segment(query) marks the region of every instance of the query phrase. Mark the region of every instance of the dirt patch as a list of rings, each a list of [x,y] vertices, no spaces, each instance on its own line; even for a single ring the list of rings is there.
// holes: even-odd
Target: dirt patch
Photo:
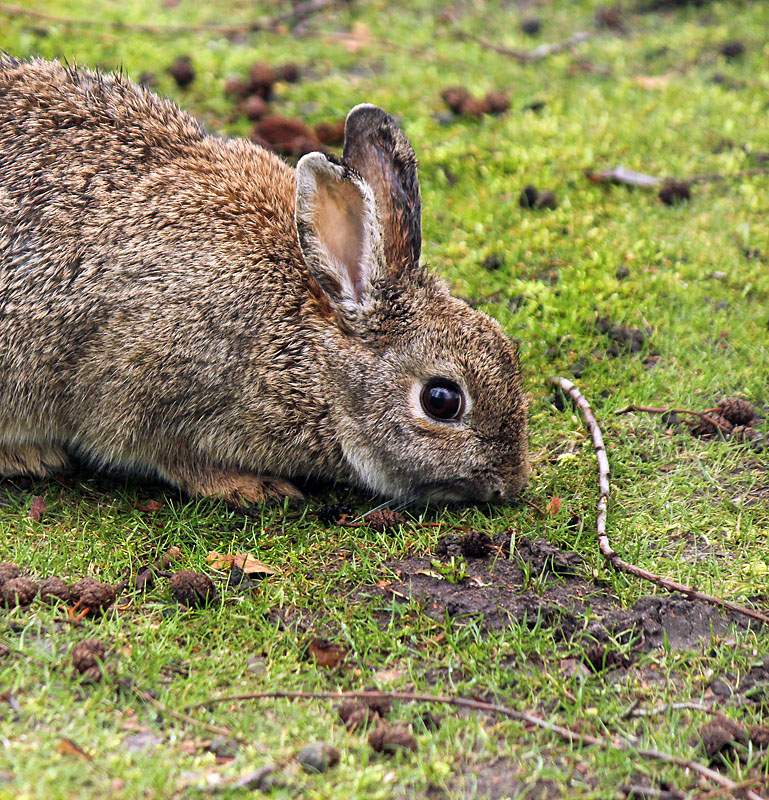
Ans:
[[[584,638],[597,642],[618,642],[646,650],[661,647],[666,637],[670,647],[676,650],[695,649],[713,635],[722,636],[735,624],[745,627],[746,621],[736,615],[724,615],[713,606],[676,597],[654,596],[643,598],[631,608],[621,608],[617,598],[602,585],[587,577],[587,569],[577,554],[565,552],[542,539],[517,538],[511,558],[505,557],[510,551],[510,536],[500,535],[494,539],[494,551],[489,557],[460,559],[452,552],[453,542],[437,548],[442,557],[411,557],[387,562],[397,579],[387,584],[364,589],[361,594],[418,602],[429,616],[442,620],[448,616],[458,624],[474,622],[489,630],[500,630],[512,624],[553,628],[560,639]]]

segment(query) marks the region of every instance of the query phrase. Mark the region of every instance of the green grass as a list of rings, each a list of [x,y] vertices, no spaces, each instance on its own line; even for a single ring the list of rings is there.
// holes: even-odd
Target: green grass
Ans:
[[[728,442],[708,442],[668,431],[657,417],[613,415],[628,402],[704,409],[726,395],[741,395],[768,413],[769,175],[695,184],[689,204],[664,207],[653,192],[589,183],[583,171],[619,164],[656,175],[730,173],[759,165],[766,143],[769,72],[769,8],[763,3],[716,2],[653,14],[626,12],[626,35],[600,31],[577,50],[526,66],[454,36],[436,0],[396,3],[360,1],[308,21],[312,35],[254,34],[235,42],[203,34],[149,35],[109,27],[84,29],[0,15],[0,46],[15,55],[63,56],[89,66],[154,72],[157,90],[193,112],[213,131],[246,136],[250,127],[223,94],[223,80],[258,59],[303,64],[304,80],[280,87],[276,112],[317,122],[341,118],[358,101],[376,102],[398,116],[421,158],[425,257],[462,297],[473,299],[519,340],[530,403],[534,470],[527,498],[543,507],[556,495],[564,502],[560,514],[543,519],[529,505],[430,512],[429,518],[499,532],[508,528],[577,551],[623,607],[657,590],[605,568],[593,534],[597,484],[590,440],[575,413],[555,411],[545,379],[582,359],[580,384],[602,423],[614,477],[608,529],[615,549],[632,562],[717,595],[766,606],[769,514],[766,457]],[[623,713],[636,699],[647,710],[668,702],[709,701],[714,677],[736,686],[769,652],[765,630],[733,631],[688,651],[656,650],[636,657],[630,668],[596,673],[571,668],[585,644],[538,620],[494,632],[433,617],[420,604],[358,590],[393,577],[387,561],[432,551],[436,530],[411,524],[389,537],[364,528],[325,528],[305,509],[267,509],[251,519],[138,482],[82,476],[66,486],[54,481],[11,493],[0,509],[0,558],[17,562],[32,574],[119,581],[178,544],[181,568],[208,571],[208,551],[247,551],[282,571],[243,596],[224,590],[211,608],[186,612],[173,603],[165,581],[143,594],[124,593],[116,608],[78,628],[61,622],[61,608],[6,611],[0,641],[12,650],[0,662],[0,798],[155,798],[207,796],[207,783],[275,763],[281,782],[273,796],[318,798],[611,797],[625,784],[695,786],[680,768],[640,760],[631,753],[568,745],[512,722],[433,707],[442,724],[437,732],[415,723],[419,752],[390,759],[372,753],[362,733],[347,733],[329,702],[264,701],[213,706],[195,718],[231,728],[243,741],[233,762],[220,764],[202,745],[212,734],[161,714],[132,695],[127,679],[177,712],[212,695],[275,689],[361,689],[372,686],[486,697],[607,737],[636,734],[643,745],[706,760],[692,735],[709,718],[700,711],[674,710],[630,720]],[[537,40],[523,36],[515,4],[456,4],[455,27],[509,46],[527,49],[594,26],[595,2],[540,2],[526,11],[545,23]],[[36,1],[27,5],[50,14],[97,20],[236,23],[271,10],[247,3]],[[510,90],[513,108],[501,117],[447,120],[439,92],[458,82],[479,93],[495,87]],[[91,636],[110,642],[116,671],[97,686],[82,686],[71,677],[67,654],[75,642]],[[597,316],[652,331],[642,353],[606,358],[609,340],[593,327]],[[319,777],[303,773],[293,756],[310,741],[327,740],[341,751],[341,764]],[[305,655],[312,636],[327,637],[350,651],[344,668],[326,672]],[[745,702],[720,698],[720,707],[747,727],[765,721],[766,704],[756,692]],[[517,197],[527,183],[554,190],[560,203],[555,211],[523,211]],[[198,77],[186,92],[176,88],[165,69],[180,53],[192,56]],[[755,752],[724,769],[734,781],[769,773],[767,759]],[[372,35],[357,53],[330,35],[358,23]],[[745,55],[727,62],[718,49],[729,38],[745,42]],[[426,707],[395,704],[392,719],[412,722]],[[38,523],[26,514],[33,494],[43,494],[48,508]],[[162,511],[143,514],[133,504],[150,496],[164,501]],[[130,750],[131,737],[144,730],[158,738],[146,749]],[[490,273],[480,265],[491,252],[503,255],[504,267]],[[89,758],[61,751],[63,739],[73,740]],[[572,510],[585,519],[582,529],[567,525]],[[543,578],[531,575],[531,589],[545,591]],[[546,106],[538,113],[522,109],[540,99]],[[360,512],[371,503],[352,495]],[[650,89],[647,76],[664,76]]]

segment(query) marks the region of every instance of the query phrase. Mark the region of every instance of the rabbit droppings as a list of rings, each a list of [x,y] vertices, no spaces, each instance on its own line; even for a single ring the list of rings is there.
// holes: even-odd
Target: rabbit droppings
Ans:
[[[416,500],[479,501],[511,499],[528,478],[526,410],[516,349],[493,320],[457,299],[421,263],[421,202],[414,151],[394,120],[374,105],[357,105],[347,117],[342,161],[316,152],[302,157],[295,170],[266,150],[243,140],[225,140],[208,135],[191,116],[120,76],[109,77],[59,63],[0,56],[0,474],[26,473],[42,477],[66,467],[69,452],[100,465],[157,475],[195,496],[220,496],[237,505],[300,494],[288,479],[314,476],[352,482],[385,496]]]

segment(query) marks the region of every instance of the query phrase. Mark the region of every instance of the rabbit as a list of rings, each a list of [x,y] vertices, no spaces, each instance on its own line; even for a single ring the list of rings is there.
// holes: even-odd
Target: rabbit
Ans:
[[[101,467],[160,477],[193,497],[218,497],[238,506],[302,496],[293,482],[310,478],[346,482],[391,499],[470,503],[511,500],[523,489],[529,474],[526,402],[516,347],[495,321],[458,299],[421,262],[421,199],[414,151],[398,124],[380,108],[362,103],[347,115],[342,159],[315,152],[302,156],[295,168],[250,141],[209,136],[190,115],[120,75],[111,76],[40,59],[22,60],[0,55],[0,475],[26,473],[41,478],[66,469],[72,455]]]

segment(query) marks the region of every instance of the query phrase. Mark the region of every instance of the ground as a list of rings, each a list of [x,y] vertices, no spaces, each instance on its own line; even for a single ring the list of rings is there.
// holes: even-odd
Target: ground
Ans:
[[[0,556],[36,580],[57,574],[70,584],[86,576],[120,586],[117,603],[74,624],[63,605],[34,604],[4,611],[0,634],[0,798],[245,797],[248,774],[255,791],[310,798],[713,797],[726,792],[682,767],[637,755],[650,748],[697,761],[769,797],[769,760],[762,746],[769,682],[769,643],[762,626],[618,573],[602,561],[596,539],[597,467],[592,445],[577,411],[553,392],[547,377],[561,374],[579,383],[604,430],[612,473],[608,534],[621,557],[654,572],[767,613],[769,499],[766,452],[750,442],[692,436],[687,415],[614,414],[629,403],[704,411],[724,397],[742,396],[757,410],[759,436],[769,413],[769,268],[767,100],[769,77],[769,6],[748,2],[634,2],[607,8],[592,2],[455,3],[343,2],[267,31],[163,30],[163,25],[236,25],[291,9],[250,3],[141,0],[131,3],[33,1],[23,6],[37,18],[0,4],[0,47],[18,56],[62,57],[105,70],[120,68],[196,114],[215,133],[248,136],[253,126],[224,86],[256,61],[299,64],[299,82],[279,81],[271,111],[309,123],[338,122],[356,102],[375,102],[398,117],[419,154],[424,210],[424,257],[458,294],[494,316],[519,343],[530,408],[533,474],[523,502],[505,507],[410,509],[394,531],[337,524],[327,505],[346,502],[352,520],[379,502],[341,487],[308,486],[309,503],[237,513],[221,503],[191,500],[162,485],[85,470],[42,483],[18,478],[0,483]],[[406,724],[417,745],[391,756],[371,750],[367,731],[346,729],[332,700],[232,701],[184,711],[216,696],[276,690],[333,691],[370,687],[490,700],[616,744],[602,749],[504,718],[448,706],[395,702],[386,716],[391,725]],[[651,188],[590,180],[588,174],[617,167],[688,181],[690,198],[667,206]],[[186,608],[171,595],[168,573],[193,569],[213,577],[217,595],[201,608]],[[452,114],[440,94],[461,85],[479,99],[492,89],[508,92],[511,107],[502,113]],[[337,748],[341,761],[320,774],[306,773],[296,755],[314,741]],[[72,665],[73,646],[96,638],[108,647],[89,683]],[[528,63],[498,50],[531,51],[580,31],[591,35],[575,46]],[[722,746],[699,734],[716,710],[739,724]],[[238,586],[226,560],[211,554],[248,553],[263,563]],[[195,77],[183,88],[167,70],[180,56],[189,56]],[[532,209],[519,201],[527,184],[556,197]],[[462,548],[468,530],[490,537],[479,556]],[[157,576],[138,588],[135,579],[152,563]],[[540,32],[526,34],[521,23],[536,19]]]

